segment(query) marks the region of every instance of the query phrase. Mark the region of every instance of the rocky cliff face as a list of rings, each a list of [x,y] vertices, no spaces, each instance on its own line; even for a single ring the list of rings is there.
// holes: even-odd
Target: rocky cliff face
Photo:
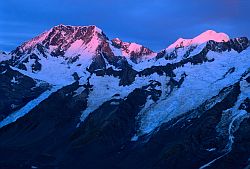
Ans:
[[[123,42],[118,39],[109,40],[101,30],[94,26],[79,27],[59,25],[18,47],[9,54],[0,57],[0,83],[1,96],[0,108],[1,112],[0,131],[0,168],[83,168],[133,168],[152,169],[173,168],[177,169],[190,168],[240,168],[244,169],[250,166],[249,161],[250,154],[248,133],[249,129],[250,83],[249,41],[246,37],[230,39],[226,34],[208,31],[193,39],[182,39],[158,53],[153,52],[149,49],[138,44]]]

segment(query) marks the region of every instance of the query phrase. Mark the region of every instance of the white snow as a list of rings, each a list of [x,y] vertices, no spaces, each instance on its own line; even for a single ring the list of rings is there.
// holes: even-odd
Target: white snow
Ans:
[[[96,55],[96,50],[98,46],[99,46],[101,42],[96,32],[95,32],[91,40],[88,44],[83,44],[85,43],[81,40],[77,40],[73,43],[71,45],[66,51],[65,56],[70,58],[71,57],[75,56],[80,55],[80,58],[81,64],[85,64],[89,63],[94,55]]]
[[[129,57],[130,57],[132,52],[136,52],[134,53],[140,52],[140,50],[142,46],[143,45],[135,44],[137,43],[122,42],[122,48],[120,49],[122,49],[121,53],[122,51],[122,56]]]
[[[169,96],[162,95],[162,98],[152,107],[150,111],[144,112],[145,116],[141,119],[140,134],[147,134],[151,132],[163,123],[168,121],[177,116],[196,108],[200,105],[205,101],[209,99],[218,94],[218,92],[224,88],[237,82],[240,78],[243,73],[248,69],[250,64],[248,56],[249,50],[243,52],[239,54],[233,51],[229,52],[220,53],[210,52],[208,54],[210,58],[214,58],[216,60],[214,62],[210,62],[204,63],[200,65],[195,65],[187,64],[183,67],[176,69],[175,72],[178,77],[185,72],[187,75],[182,85],[179,89],[174,90]],[[235,72],[228,74],[224,79],[223,77],[226,73],[231,67],[235,67]]]
[[[120,79],[112,76],[105,75],[104,77],[100,76],[96,76],[94,73],[90,79],[90,84],[93,84],[93,90],[90,92],[88,100],[88,105],[87,109],[82,112],[81,121],[84,122],[84,121],[88,116],[91,113],[99,107],[105,102],[110,100],[114,98],[111,97],[115,95],[115,94],[119,94],[120,95],[116,97],[116,99],[120,98],[124,98],[135,89],[144,86],[144,85],[149,83],[150,80],[154,79],[158,79],[161,77],[155,73],[150,76],[144,77],[136,77],[135,81],[130,85],[128,86],[119,86],[119,83]],[[79,125],[80,124],[76,125],[79,126]]]
[[[152,107],[154,106],[156,106],[154,105],[158,103],[156,103],[149,97],[148,97],[146,102],[144,106],[138,115],[136,119],[137,121],[141,119],[139,118],[145,115],[145,113],[150,112]],[[136,134],[135,132],[135,134],[131,139],[131,141],[136,141],[138,140],[140,135],[141,135],[141,131],[139,129],[139,132],[138,130]]]
[[[209,149],[205,149],[210,152],[217,150],[216,149],[216,148],[211,148]]]
[[[193,39],[186,39],[180,38],[174,43],[167,48],[167,49],[171,49],[180,47],[184,47],[192,45],[198,45],[206,42],[210,40],[212,40],[218,42],[226,42],[230,40],[229,36],[224,33],[218,33],[212,30],[208,30],[199,35]]]
[[[221,155],[223,156],[219,156],[219,157],[214,159],[208,163],[200,167],[199,169],[204,169],[208,167],[216,161],[220,159],[226,155]]]
[[[2,72],[0,74],[5,74],[7,71],[7,69]]]
[[[245,118],[249,118],[250,116],[245,110],[239,110],[240,105],[246,98],[250,98],[250,85],[244,80],[240,82],[241,91],[240,95],[237,99],[237,101],[233,107],[223,112],[223,114],[222,118],[227,121],[225,122],[223,120],[219,123],[224,123],[221,125],[224,126],[228,126],[224,124],[229,122],[229,124],[227,130],[228,133],[226,133],[228,136],[228,142],[223,151],[226,152],[209,162],[199,168],[199,169],[203,169],[208,167],[212,165],[212,164],[226,155],[232,150],[232,146],[234,142],[234,133],[239,127],[241,123]],[[221,132],[220,126],[217,126],[217,131],[220,132]]]
[[[124,42],[119,39],[120,38],[117,38],[113,39],[113,41],[118,44],[121,44],[121,48],[120,49],[116,48],[115,47],[111,45],[112,43],[110,42],[110,46],[115,56],[125,56],[123,57],[127,58],[128,62],[133,65],[134,63],[130,59],[132,53],[140,53],[142,49],[143,51],[143,46],[139,44],[132,42]],[[153,58],[158,54],[154,52],[153,52],[149,54],[145,54],[141,56],[140,57],[139,63]],[[144,53],[149,49],[145,48],[144,48]]]
[[[132,53],[135,52],[133,53],[138,53],[142,50],[143,46],[136,43],[133,43],[123,42],[123,44],[125,47],[126,48],[122,50],[123,57],[124,56],[128,58],[130,58]],[[146,55],[142,55],[140,58],[139,62],[148,60],[154,58],[157,54],[153,52],[153,53]],[[144,50],[146,50],[145,47]]]
[[[72,96],[74,97],[81,94],[81,93],[86,89],[82,86],[80,87],[76,90],[74,92],[76,93]]]
[[[116,102],[114,101],[109,104],[113,105],[119,105],[119,102]]]
[[[240,105],[241,105],[246,98],[250,98],[250,85],[244,80],[240,82],[240,88],[241,92],[238,98],[237,97],[237,101],[233,107],[223,112],[223,116],[226,116],[226,121],[229,122],[228,128],[227,131],[228,132],[227,134],[229,138],[228,139],[228,143],[226,147],[227,151],[230,152],[232,148],[232,146],[234,142],[234,138],[233,134],[238,128],[241,122],[244,118],[249,117],[248,113],[244,110],[239,110]],[[218,132],[220,132],[220,126],[217,127]],[[222,119],[221,123],[225,123]]]
[[[140,52],[140,51],[142,47],[143,46],[135,43],[125,43],[125,44],[127,47],[128,52],[124,51],[123,52],[124,56],[130,56],[131,52],[135,52],[136,53]]]
[[[108,41],[110,47],[112,51],[115,56],[123,56],[122,51],[122,50],[117,48],[113,46],[112,47],[112,42],[110,41]]]
[[[18,69],[19,68],[11,67],[11,68],[18,71],[23,74],[33,78],[48,82],[49,83],[55,85],[64,85],[64,86],[72,83],[75,81],[72,75],[75,71],[82,79],[87,78],[88,74],[90,74],[86,71],[82,70],[86,69],[86,65],[77,66],[77,63],[71,64],[67,64],[63,57],[56,57],[48,56],[48,58],[41,57],[41,60],[38,61],[42,64],[42,68],[40,71],[36,72],[32,72],[31,68],[31,64],[30,66],[25,65],[27,66],[27,71]]]
[[[49,90],[48,90],[43,93],[37,98],[29,102],[23,107],[19,110],[18,110],[13,113],[9,115],[4,119],[0,122],[0,128],[14,122],[18,119],[22,117],[29,112],[44,100],[48,98],[51,94],[57,91],[62,87],[60,86],[54,86]]]
[[[64,65],[66,64],[61,64],[57,61],[61,58],[51,58],[50,60],[45,58],[44,58],[39,62],[43,65],[42,70],[35,73],[31,73],[33,72],[28,69],[28,71],[17,69],[19,68],[12,67],[13,70],[16,70],[23,74],[36,79],[42,80],[54,85],[63,85],[69,84],[74,81],[74,80],[73,76],[70,76],[74,73]]]
[[[168,64],[169,63],[173,64],[174,63],[180,62],[183,58],[184,60],[184,56],[186,53],[190,48],[190,46],[185,47],[176,49],[177,57],[172,59],[166,60],[165,57],[164,57],[157,59],[155,58],[156,54],[154,52],[151,56],[147,57],[146,55],[145,59],[140,62],[136,64],[129,60],[128,59],[129,64],[133,66],[133,70],[134,69],[138,71],[145,70],[143,69],[149,68],[153,66],[163,66]],[[204,43],[194,47],[196,48],[192,51],[190,53],[189,57],[191,57],[199,53],[203,50],[206,45],[206,43]],[[172,51],[173,52],[174,49],[167,49],[165,53],[169,55]]]
[[[131,139],[132,142],[138,141],[139,137],[136,135],[134,135]]]
[[[18,84],[18,80],[17,82],[16,77],[13,76],[12,80],[11,81],[12,84]]]

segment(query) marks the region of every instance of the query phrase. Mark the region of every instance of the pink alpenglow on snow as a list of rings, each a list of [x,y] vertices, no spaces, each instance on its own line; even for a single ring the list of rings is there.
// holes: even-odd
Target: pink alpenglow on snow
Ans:
[[[167,48],[167,49],[171,49],[180,47],[184,47],[193,45],[197,45],[202,44],[211,40],[218,42],[226,42],[230,40],[229,36],[224,33],[218,33],[212,30],[208,30],[199,35],[193,39],[186,39],[180,38],[174,43]]]
[[[47,31],[44,32],[40,35],[34,38],[29,41],[25,42],[22,46],[21,44],[21,49],[24,51],[28,49],[33,47],[39,43],[43,43],[41,42],[44,41],[47,37],[51,31],[51,30]]]
[[[102,33],[102,30],[94,25],[84,26],[78,26],[64,25],[60,24],[52,28],[48,31],[46,31],[40,35],[34,38],[20,46],[20,49],[23,51],[30,49],[34,47],[38,44],[43,44],[47,43],[51,49],[52,51],[60,46],[63,48],[68,47],[66,46],[71,46],[71,49],[75,51],[79,51],[78,50],[84,54],[92,55],[93,53],[96,49],[95,49],[100,43],[100,37]],[[89,44],[86,44],[86,41],[81,41],[85,39],[89,39],[90,40]],[[55,40],[53,44],[51,44],[53,40]],[[54,44],[55,42],[59,44],[56,45]],[[77,36],[81,36],[82,37],[77,37]],[[73,41],[71,40],[76,39]],[[73,46],[70,45],[73,44]]]
[[[156,53],[150,50],[149,48],[145,47],[142,45],[132,42],[124,42],[118,38],[116,38],[112,40],[113,44],[114,44],[120,48],[121,50],[122,57],[123,56],[127,57],[131,57],[131,56],[136,54],[142,56],[144,56],[144,58],[148,59],[152,58],[156,56]]]

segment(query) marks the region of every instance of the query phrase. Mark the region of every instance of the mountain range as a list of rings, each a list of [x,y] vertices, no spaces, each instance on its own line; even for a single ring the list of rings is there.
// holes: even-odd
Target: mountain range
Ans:
[[[250,40],[246,37],[231,38],[224,33],[218,33],[212,30],[206,31],[192,39],[185,39],[181,38],[158,53],[138,43],[126,42],[118,38],[110,40],[101,29],[93,25],[87,26],[74,26],[58,25],[19,46],[9,53],[0,51],[0,168],[48,168],[124,169],[225,169],[250,169],[250,47]]]

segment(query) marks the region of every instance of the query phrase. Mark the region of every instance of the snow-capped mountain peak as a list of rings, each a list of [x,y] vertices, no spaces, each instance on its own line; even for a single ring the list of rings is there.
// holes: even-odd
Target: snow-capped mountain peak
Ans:
[[[118,38],[116,38],[112,40],[112,44],[118,48],[120,48],[122,53],[122,56],[128,57],[128,58],[132,59],[132,61],[136,62],[140,62],[140,60],[145,59],[149,59],[156,56],[156,53],[149,49],[150,48],[145,47],[142,45],[132,42],[124,42]]]
[[[95,25],[85,26],[73,26],[65,25],[59,24],[61,25],[56,26],[36,37],[16,48],[16,50],[12,51],[13,56],[17,57],[22,55],[26,53],[33,53],[37,48],[40,53],[44,53],[45,55],[58,56],[62,56],[66,58],[83,57],[91,58],[96,55],[101,51],[107,52],[111,56],[122,56],[132,60],[132,61],[136,63],[149,58],[156,56],[156,53],[140,44],[128,42],[124,42],[118,38],[116,38],[110,41],[100,28],[96,27]]]
[[[90,45],[96,44],[97,47],[99,43],[99,41],[103,40],[107,40],[106,37],[101,29],[93,25],[87,26],[75,26],[65,25],[59,24],[61,25],[56,26],[32,39],[31,40],[26,42],[17,48],[13,53],[24,53],[29,50],[31,50],[37,46],[39,44],[41,44],[52,52],[56,52],[53,54],[59,55],[62,53],[57,51],[66,51],[74,42],[74,49],[76,46],[75,42],[76,43],[80,46],[77,47],[82,47],[82,44],[87,45],[90,41],[92,44]],[[95,42],[92,40],[95,39]]]
[[[124,42],[118,38],[116,38],[112,40],[112,43],[119,48],[121,48],[124,56],[129,56],[133,53],[131,52],[137,53],[141,53],[143,55],[147,55],[151,53],[153,53],[153,51],[139,44],[132,42]]]
[[[115,44],[119,46],[123,44],[121,43],[123,43],[121,39],[117,38],[115,38],[112,40],[113,44]]]
[[[11,52],[12,57],[11,61],[14,66],[32,73],[36,73],[39,74],[42,80],[48,81],[51,83],[58,83],[57,80],[60,73],[60,77],[64,77],[64,75],[69,78],[68,83],[75,79],[70,76],[75,72],[78,72],[80,66],[83,68],[89,67],[96,58],[99,58],[96,64],[104,66],[105,64],[102,57],[100,53],[104,53],[108,51],[107,48],[110,49],[108,39],[101,29],[93,25],[87,26],[76,26],[62,25],[63,24],[56,26],[36,37],[26,42]],[[54,70],[54,66],[58,66],[58,70]],[[52,77],[53,78],[47,78],[46,74]],[[112,57],[112,51],[108,56]],[[49,80],[54,79],[53,82]],[[63,80],[60,84],[65,82]],[[60,78],[65,79],[67,78]]]
[[[230,40],[229,36],[227,34],[223,33],[217,33],[216,31],[212,30],[207,30],[196,37],[192,39],[186,39],[180,38],[174,43],[170,45],[167,49],[171,49],[176,48],[189,46],[194,45],[198,45],[202,44],[211,40],[217,42],[226,42]]]
[[[229,36],[227,34],[223,33],[218,33],[212,30],[208,30],[206,31],[195,38],[193,39],[194,43],[203,43],[207,41],[212,40],[218,42],[226,42],[230,40]]]
[[[14,66],[31,73],[40,74],[39,78],[53,84],[58,84],[58,73],[61,77],[70,77],[67,83],[75,80],[71,75],[76,72],[80,76],[86,76],[81,70],[87,69],[91,72],[98,70],[103,70],[112,67],[115,69],[120,68],[123,63],[127,61],[132,64],[136,64],[143,61],[156,56],[156,53],[141,45],[134,43],[123,42],[118,38],[112,41],[110,41],[101,29],[93,25],[87,26],[76,26],[62,25],[63,24],[56,26],[18,47],[13,51],[11,53],[12,57],[11,61]],[[54,70],[54,66],[60,67],[60,71],[56,70]],[[59,84],[65,84],[64,80],[59,82]],[[50,78],[46,78],[49,73]],[[65,79],[67,78],[60,78]]]

